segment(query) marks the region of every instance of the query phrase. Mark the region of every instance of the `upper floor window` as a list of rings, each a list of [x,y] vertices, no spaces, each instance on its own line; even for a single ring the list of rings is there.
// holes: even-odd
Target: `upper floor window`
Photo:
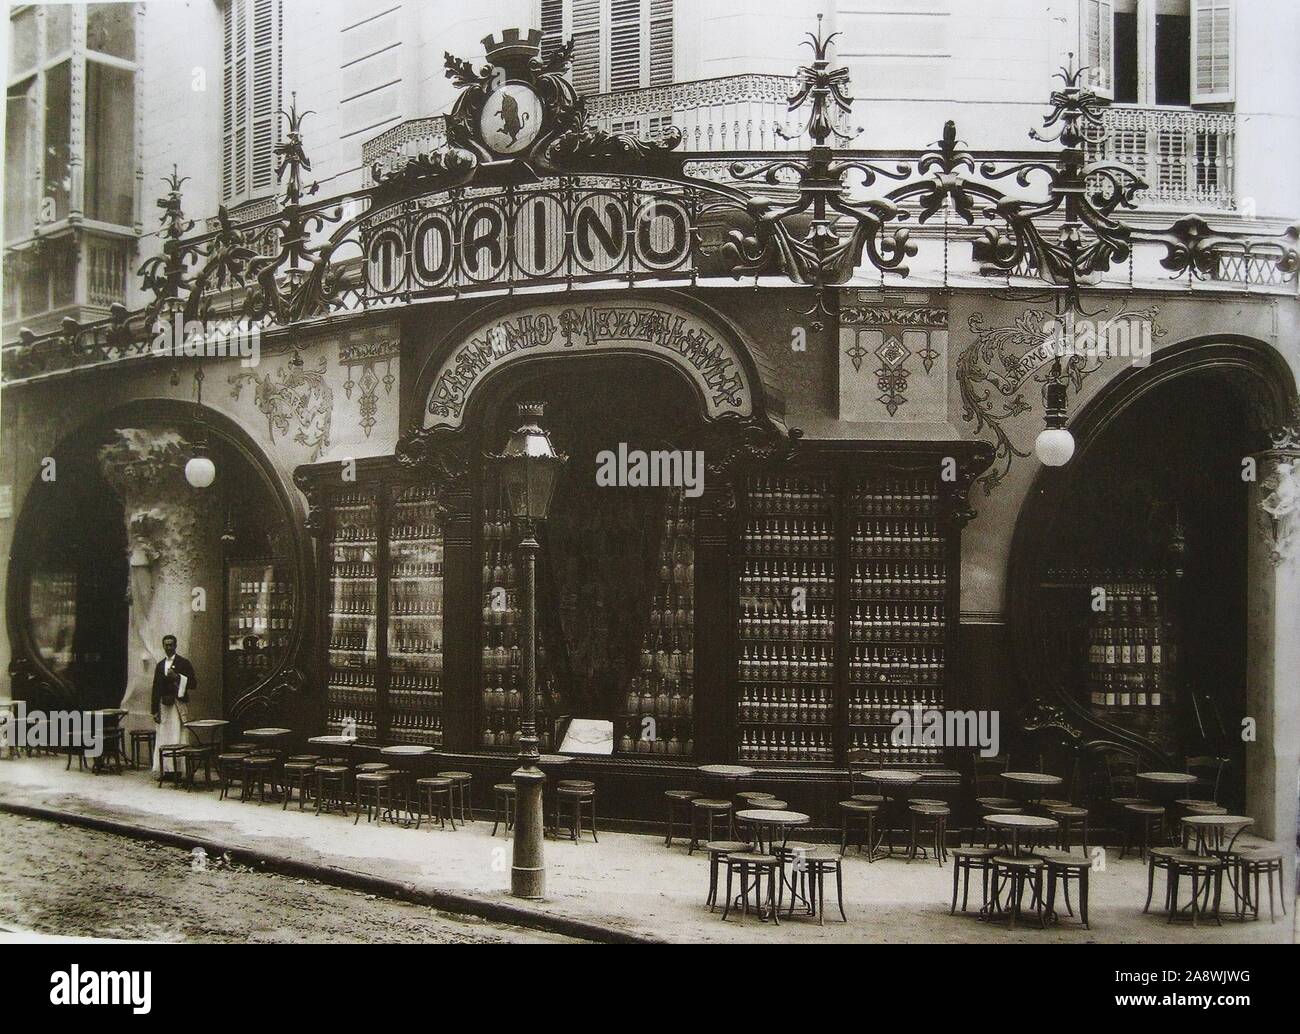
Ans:
[[[282,76],[282,0],[226,0],[223,15],[222,199],[227,204],[237,204],[275,189],[275,146],[279,138]]]
[[[137,219],[136,88],[136,4],[106,3],[85,5],[27,5],[12,12],[6,112],[5,240],[10,243],[33,235],[35,229],[59,222],[76,213],[88,220],[121,227],[133,227]]]
[[[1120,103],[1178,106],[1225,103],[1234,100],[1234,0],[1080,0],[1080,48],[1083,62],[1091,68],[1090,76],[1096,91]]]
[[[571,77],[576,90],[583,95],[634,89],[672,83],[674,76],[674,51],[673,0],[540,0],[540,25],[543,32],[543,52],[548,55],[562,40],[575,39],[575,54]]]

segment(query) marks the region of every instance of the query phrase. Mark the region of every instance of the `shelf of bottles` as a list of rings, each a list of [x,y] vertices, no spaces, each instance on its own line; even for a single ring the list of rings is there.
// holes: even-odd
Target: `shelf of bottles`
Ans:
[[[377,674],[378,670],[378,523],[377,504],[373,491],[359,490],[339,493],[332,500],[330,528],[325,546],[327,553],[328,603],[326,637],[327,712],[326,721],[329,733],[355,735],[360,743],[376,743],[378,738]]]
[[[522,621],[522,581],[517,563],[518,535],[507,508],[505,494],[499,484],[491,483],[484,486],[486,505],[482,524],[483,564],[482,570],[483,600],[482,692],[479,719],[479,743],[485,749],[516,749],[520,740],[523,696],[520,626]],[[553,689],[541,628],[536,627],[536,720],[540,751],[544,753],[554,748],[552,732]]]
[[[442,746],[443,686],[444,541],[441,515],[432,488],[421,486],[399,489],[388,511],[387,707],[389,743]]]
[[[848,486],[847,506],[849,571],[848,613],[846,624],[848,660],[847,749],[873,749],[894,764],[937,764],[942,762],[941,748],[893,741],[894,714],[902,710],[943,708],[947,641],[947,541],[939,517],[940,495],[937,481],[921,477],[885,476],[855,479]]]
[[[621,754],[653,754],[688,757],[694,755],[694,522],[682,491],[678,488],[669,495],[665,510],[652,607],[642,644],[637,672],[629,682],[618,749]]]
[[[759,476],[748,481],[739,576],[737,734],[737,760],[829,763],[835,760],[835,596],[836,495],[830,478]]]
[[[1122,572],[1109,571],[1089,577],[1085,572],[1049,572],[1048,583],[1070,585],[1077,613],[1086,613],[1086,661],[1084,665],[1084,694],[1095,708],[1109,712],[1120,710],[1152,711],[1172,706],[1178,648],[1161,591],[1161,581],[1155,574],[1142,570]]]
[[[237,692],[251,687],[272,674],[286,653],[291,636],[295,606],[294,581],[288,563],[282,559],[232,561],[227,565],[226,634],[225,678],[228,687]]]

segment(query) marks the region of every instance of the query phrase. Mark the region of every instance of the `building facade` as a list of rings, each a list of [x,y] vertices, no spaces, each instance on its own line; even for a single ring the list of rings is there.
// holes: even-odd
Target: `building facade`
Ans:
[[[1300,455],[1300,309],[1295,292],[1299,81],[1288,47],[1300,24],[1291,5],[1223,0],[928,0],[911,4],[652,0],[484,0],[476,5],[295,0],[14,7],[8,68],[3,421],[6,653],[15,696],[76,706],[123,704],[140,723],[161,634],[176,633],[200,675],[197,715],[436,746],[474,771],[508,772],[519,737],[519,584],[505,499],[492,463],[523,402],[546,402],[544,422],[569,460],[544,532],[538,608],[542,747],[558,750],[570,718],[612,722],[613,746],[584,760],[626,819],[658,817],[659,795],[699,762],[746,761],[831,815],[855,750],[921,769],[937,794],[960,800],[971,749],[893,737],[896,711],[996,713],[1004,749],[1073,773],[1080,798],[1096,789],[1117,750],[1165,767],[1202,754],[1228,758],[1225,792],[1276,839],[1294,829],[1300,729],[1294,462]],[[1068,465],[1047,467],[1035,445],[1046,420],[1065,423],[1076,445]],[[165,351],[158,331],[199,321],[205,344]],[[183,472],[197,453],[214,461],[215,482],[194,489]]]

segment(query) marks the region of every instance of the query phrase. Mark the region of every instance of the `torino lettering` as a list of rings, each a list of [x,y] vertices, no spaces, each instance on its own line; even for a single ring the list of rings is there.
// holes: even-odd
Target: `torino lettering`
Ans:
[[[694,233],[691,215],[683,202],[671,196],[616,190],[574,190],[557,186],[441,202],[371,226],[363,233],[366,290],[372,295],[385,296],[413,291],[470,290],[550,279],[579,281],[632,274],[647,276],[674,271],[690,272]]]

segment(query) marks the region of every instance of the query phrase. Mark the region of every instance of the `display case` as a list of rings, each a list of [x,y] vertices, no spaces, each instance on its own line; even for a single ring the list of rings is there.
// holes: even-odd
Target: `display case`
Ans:
[[[245,558],[226,561],[225,623],[226,627],[224,669],[227,701],[236,699],[273,673],[285,657],[291,641],[296,603],[292,567],[287,557]]]
[[[836,531],[836,500],[831,477],[770,477],[750,478],[745,495],[746,518],[742,535],[738,584],[736,758],[743,761],[793,761],[822,764],[835,761],[835,719]]]
[[[695,622],[694,599],[695,566],[694,555],[694,516],[681,488],[669,491],[660,532],[651,607],[636,669],[628,685],[617,745],[619,754],[657,754],[676,757],[689,757],[695,754],[694,717],[694,636]]]
[[[387,515],[386,712],[388,719],[388,743],[442,746],[443,682],[444,537],[441,515],[433,492],[429,487],[395,487]]]
[[[355,735],[360,743],[379,743],[379,608],[378,579],[380,567],[378,502],[373,488],[337,491],[330,501],[330,516],[324,548],[327,596],[325,628],[326,724],[329,733]]]

